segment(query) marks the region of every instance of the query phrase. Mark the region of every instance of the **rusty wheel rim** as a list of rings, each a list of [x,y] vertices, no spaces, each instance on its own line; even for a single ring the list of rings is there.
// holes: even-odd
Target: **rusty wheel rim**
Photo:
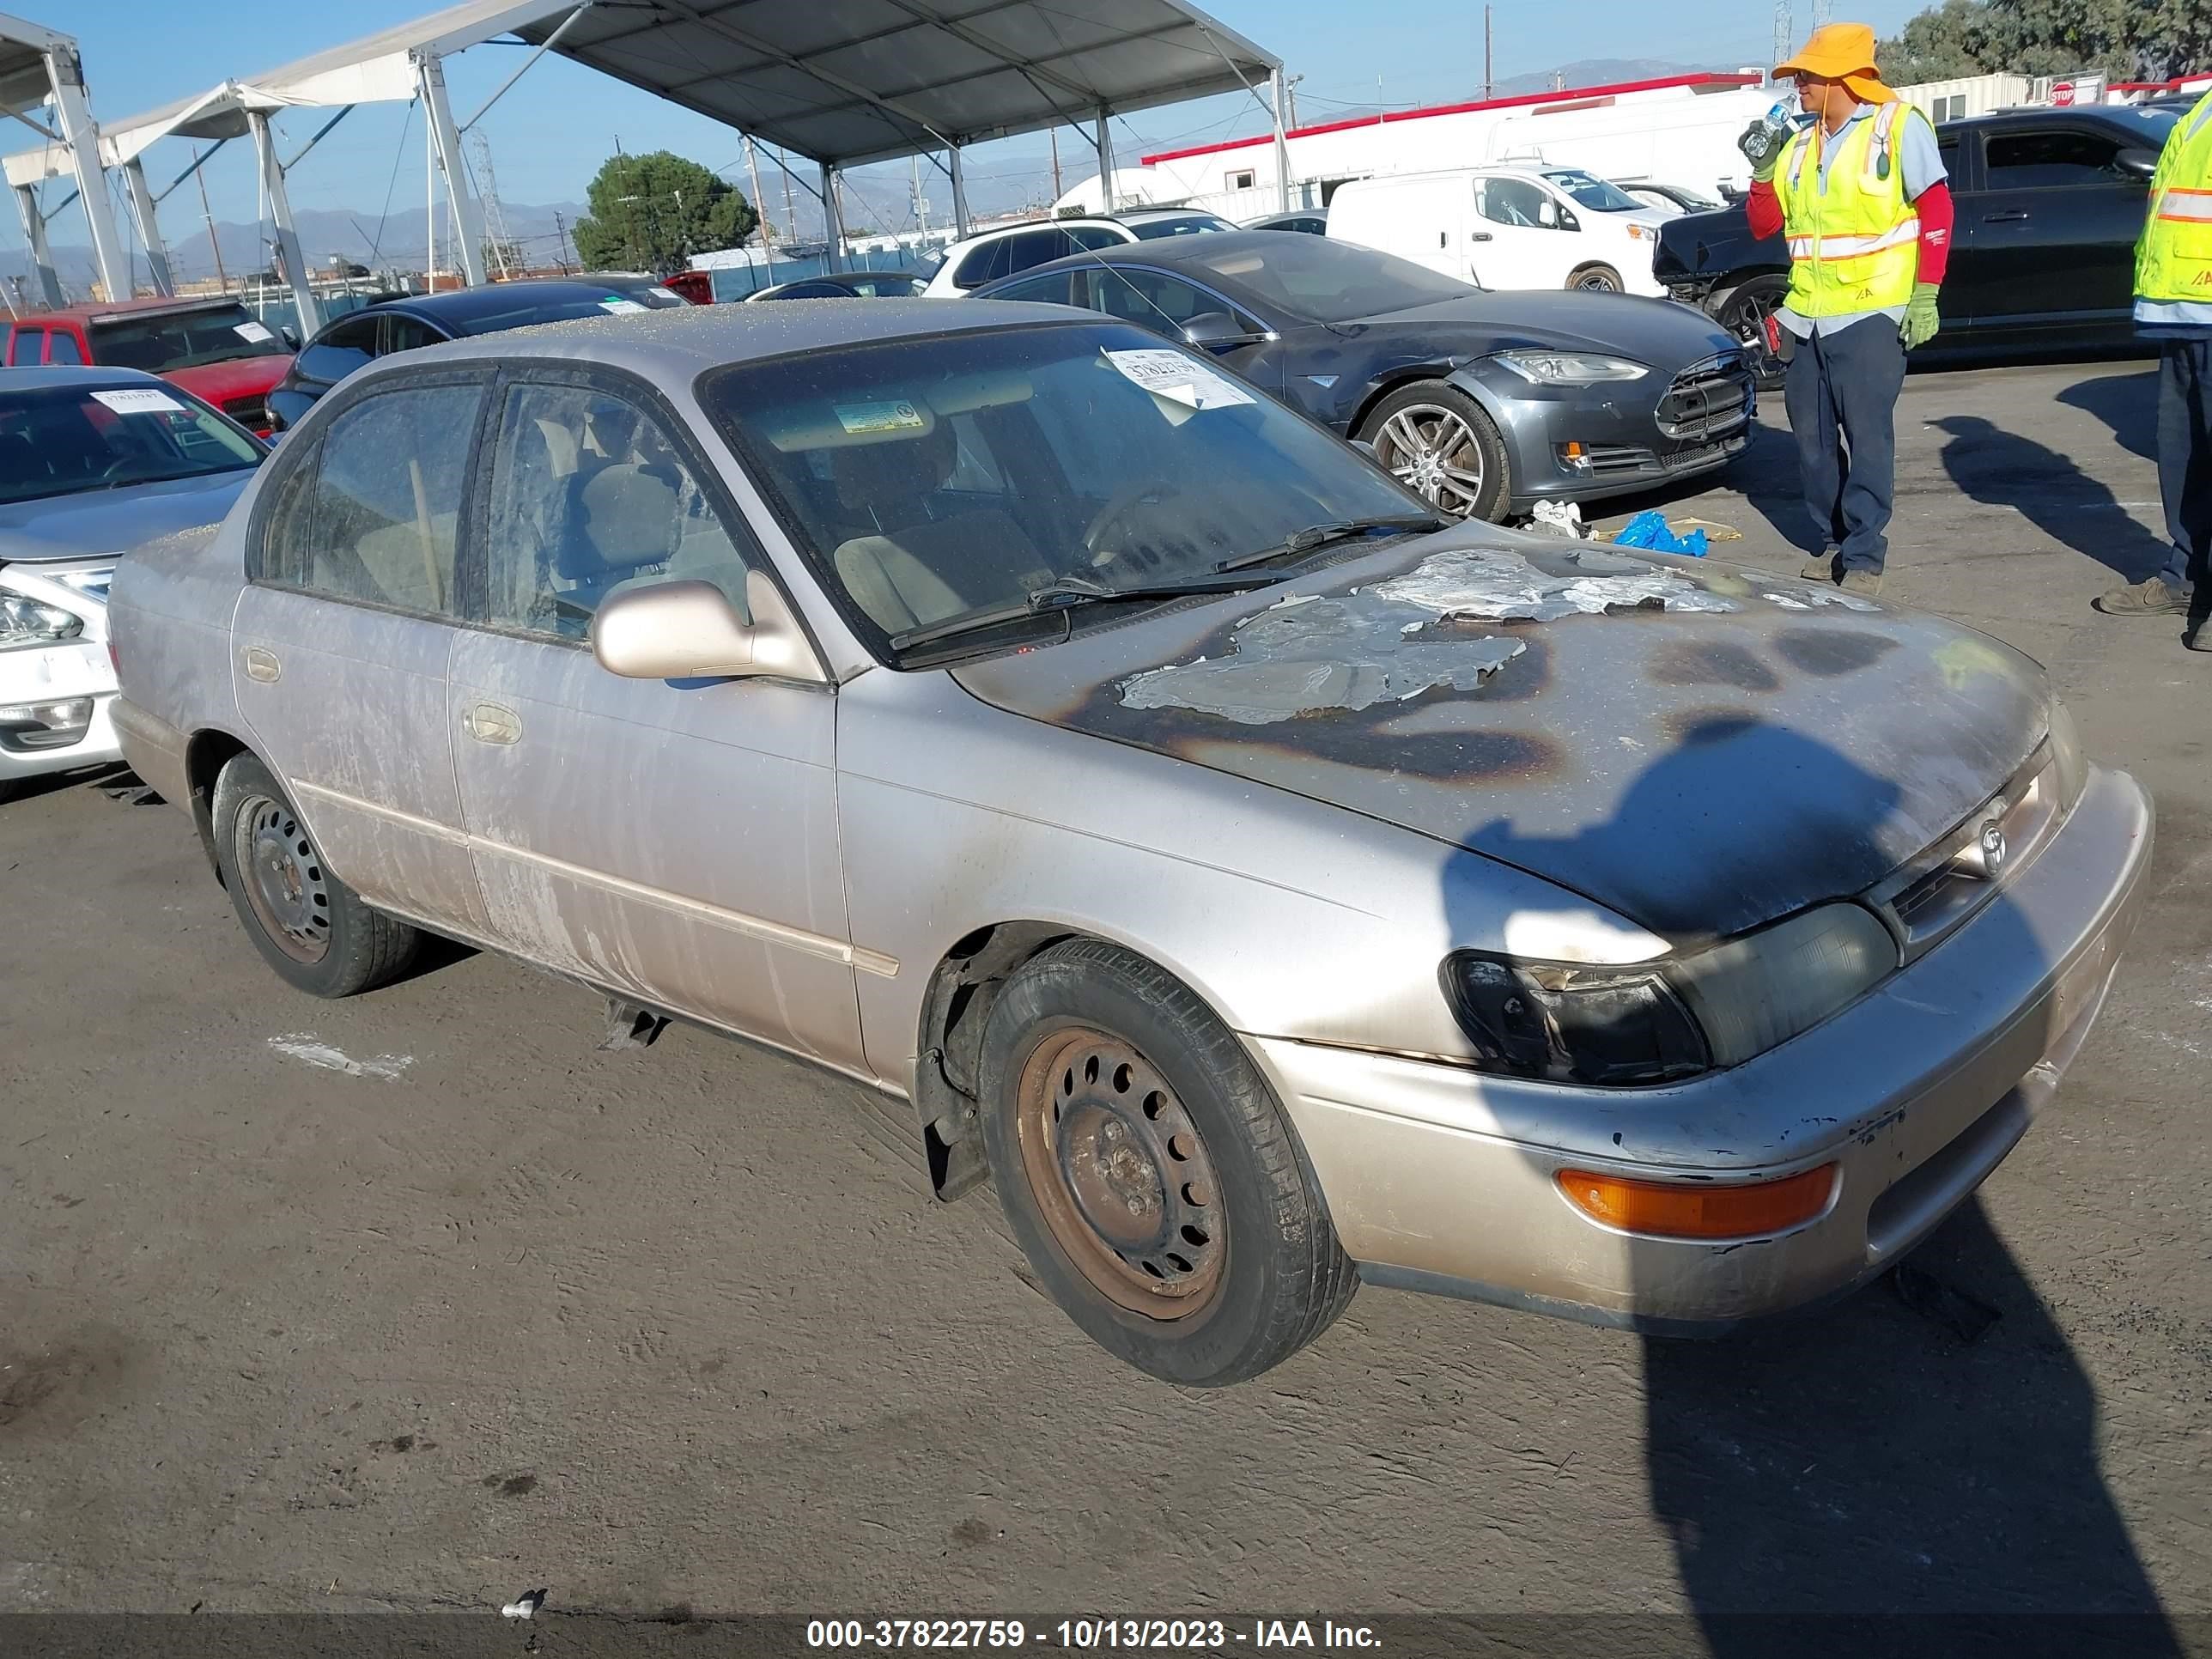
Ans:
[[[1021,1070],[1016,1112],[1022,1162],[1030,1191],[1056,1242],[1092,1288],[1127,1311],[1162,1321],[1189,1320],[1209,1309],[1219,1291],[1229,1245],[1220,1185],[1202,1138],[1173,1087],[1124,1039],[1079,1026],[1048,1034],[1031,1052]]]
[[[258,795],[244,804],[235,820],[235,860],[250,907],[267,937],[286,955],[307,966],[319,963],[328,952],[331,939],[331,901],[328,884],[319,860],[296,816],[284,802]]]

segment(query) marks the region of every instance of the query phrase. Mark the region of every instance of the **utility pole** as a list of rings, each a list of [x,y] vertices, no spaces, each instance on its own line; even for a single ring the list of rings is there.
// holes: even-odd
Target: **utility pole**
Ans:
[[[760,188],[755,147],[749,134],[744,137],[745,156],[757,220],[769,282],[773,283],[774,259],[773,246],[773,228],[766,216]]]
[[[477,164],[481,172],[481,187],[483,212],[494,259],[503,278],[513,276],[507,253],[510,240],[497,190],[491,151],[487,133],[479,126],[471,135],[477,153]]]
[[[564,215],[556,210],[555,216],[561,265],[564,275],[569,274],[570,258],[570,250],[566,222]]]
[[[1050,147],[1054,199],[1055,203],[1060,199],[1063,190],[1060,168],[1057,149],[1056,127],[1048,129]]]
[[[1486,3],[1484,9],[1485,34],[1484,46],[1484,58],[1485,72],[1483,98],[1486,102],[1491,100],[1493,95],[1492,53],[1492,6]]]
[[[228,279],[223,264],[215,222],[212,218],[204,182],[204,168],[198,168],[194,173],[203,205],[204,220],[210,237],[211,252],[218,280],[219,292],[228,293]]]

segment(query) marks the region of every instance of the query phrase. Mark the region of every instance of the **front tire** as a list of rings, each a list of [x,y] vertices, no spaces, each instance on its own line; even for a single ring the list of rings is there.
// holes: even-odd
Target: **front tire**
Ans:
[[[1784,368],[1777,347],[1773,315],[1782,306],[1789,291],[1787,277],[1769,274],[1753,276],[1730,291],[1715,315],[1716,323],[1746,347],[1747,362],[1760,390],[1771,390],[1783,384]]]
[[[240,755],[225,765],[216,781],[211,811],[219,872],[246,933],[270,967],[293,988],[325,1000],[347,997],[388,981],[404,970],[416,955],[422,937],[416,929],[370,908],[329,869],[286,794],[265,766],[251,755]]]
[[[1255,1376],[1286,1359],[1323,1331],[1351,1299],[1358,1282],[1284,1113],[1238,1042],[1189,989],[1152,963],[1103,942],[1074,939],[1048,950],[1013,973],[990,1012],[982,1048],[983,1132],[1000,1204],[1041,1284],[1082,1330],[1117,1358],[1161,1380],[1191,1387],[1224,1386]]]
[[[1502,519],[1511,497],[1510,466],[1504,441],[1492,418],[1471,397],[1441,381],[1419,381],[1391,392],[1374,406],[1357,436],[1373,446],[1377,461],[1423,498],[1452,517],[1497,522]]]
[[[1608,265],[1593,264],[1577,269],[1570,276],[1566,287],[1576,290],[1618,294],[1625,292],[1625,283],[1619,273]]]

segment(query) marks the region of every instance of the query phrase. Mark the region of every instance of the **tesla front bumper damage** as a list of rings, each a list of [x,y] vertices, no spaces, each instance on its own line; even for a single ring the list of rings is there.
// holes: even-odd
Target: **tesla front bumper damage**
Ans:
[[[2068,821],[1967,924],[1842,1013],[1747,1065],[1663,1088],[1604,1091],[1491,1077],[1437,1062],[1268,1038],[1247,1039],[1291,1114],[1344,1244],[1369,1282],[1474,1297],[1658,1334],[1704,1334],[1842,1294],[1890,1267],[1974,1191],[2048,1104],[2102,1006],[2120,953],[2137,919],[2154,837],[2149,799],[2125,774],[2094,771]],[[1717,1242],[1632,1234],[1602,1225],[1568,1200],[1559,1182],[1566,1170],[1697,1187],[1769,1182],[1832,1168],[1828,1205],[1809,1221],[1769,1237]]]

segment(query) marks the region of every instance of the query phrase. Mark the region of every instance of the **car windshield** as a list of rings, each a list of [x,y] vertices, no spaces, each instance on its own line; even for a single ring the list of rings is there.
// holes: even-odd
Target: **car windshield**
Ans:
[[[1637,210],[1644,205],[1613,184],[1577,169],[1547,170],[1544,175],[1552,183],[1569,194],[1578,204],[1595,211],[1613,212]]]
[[[752,465],[822,583],[878,653],[890,659],[892,637],[1008,610],[1054,583],[1126,590],[1206,579],[1226,562],[1281,546],[1301,530],[1433,512],[1330,434],[1199,356],[1127,325],[1100,323],[1009,328],[867,343],[710,371],[700,387],[703,404]],[[1068,619],[1040,616],[1016,638],[1054,638]],[[1003,628],[993,628],[977,644],[1010,643]]]
[[[1230,231],[1237,228],[1223,219],[1212,214],[1196,213],[1130,222],[1127,227],[1140,241],[1197,234]]]
[[[233,303],[180,311],[135,314],[93,322],[88,329],[93,360],[100,364],[161,374],[240,358],[282,355],[289,349],[274,331],[257,319],[241,304]]]
[[[169,386],[118,385],[94,389],[76,386],[0,392],[0,502],[15,502],[98,489],[253,467],[265,453],[260,446],[187,394]]]
[[[1299,318],[1326,323],[1348,322],[1467,296],[1481,291],[1473,285],[1398,258],[1322,236],[1275,236],[1244,238],[1237,246],[1182,259],[1184,265],[1238,298],[1238,289],[1261,307],[1277,307]]]
[[[1666,190],[1654,192],[1689,211],[1707,211],[1717,210],[1723,205],[1721,202],[1696,191],[1682,186],[1670,186]]]

